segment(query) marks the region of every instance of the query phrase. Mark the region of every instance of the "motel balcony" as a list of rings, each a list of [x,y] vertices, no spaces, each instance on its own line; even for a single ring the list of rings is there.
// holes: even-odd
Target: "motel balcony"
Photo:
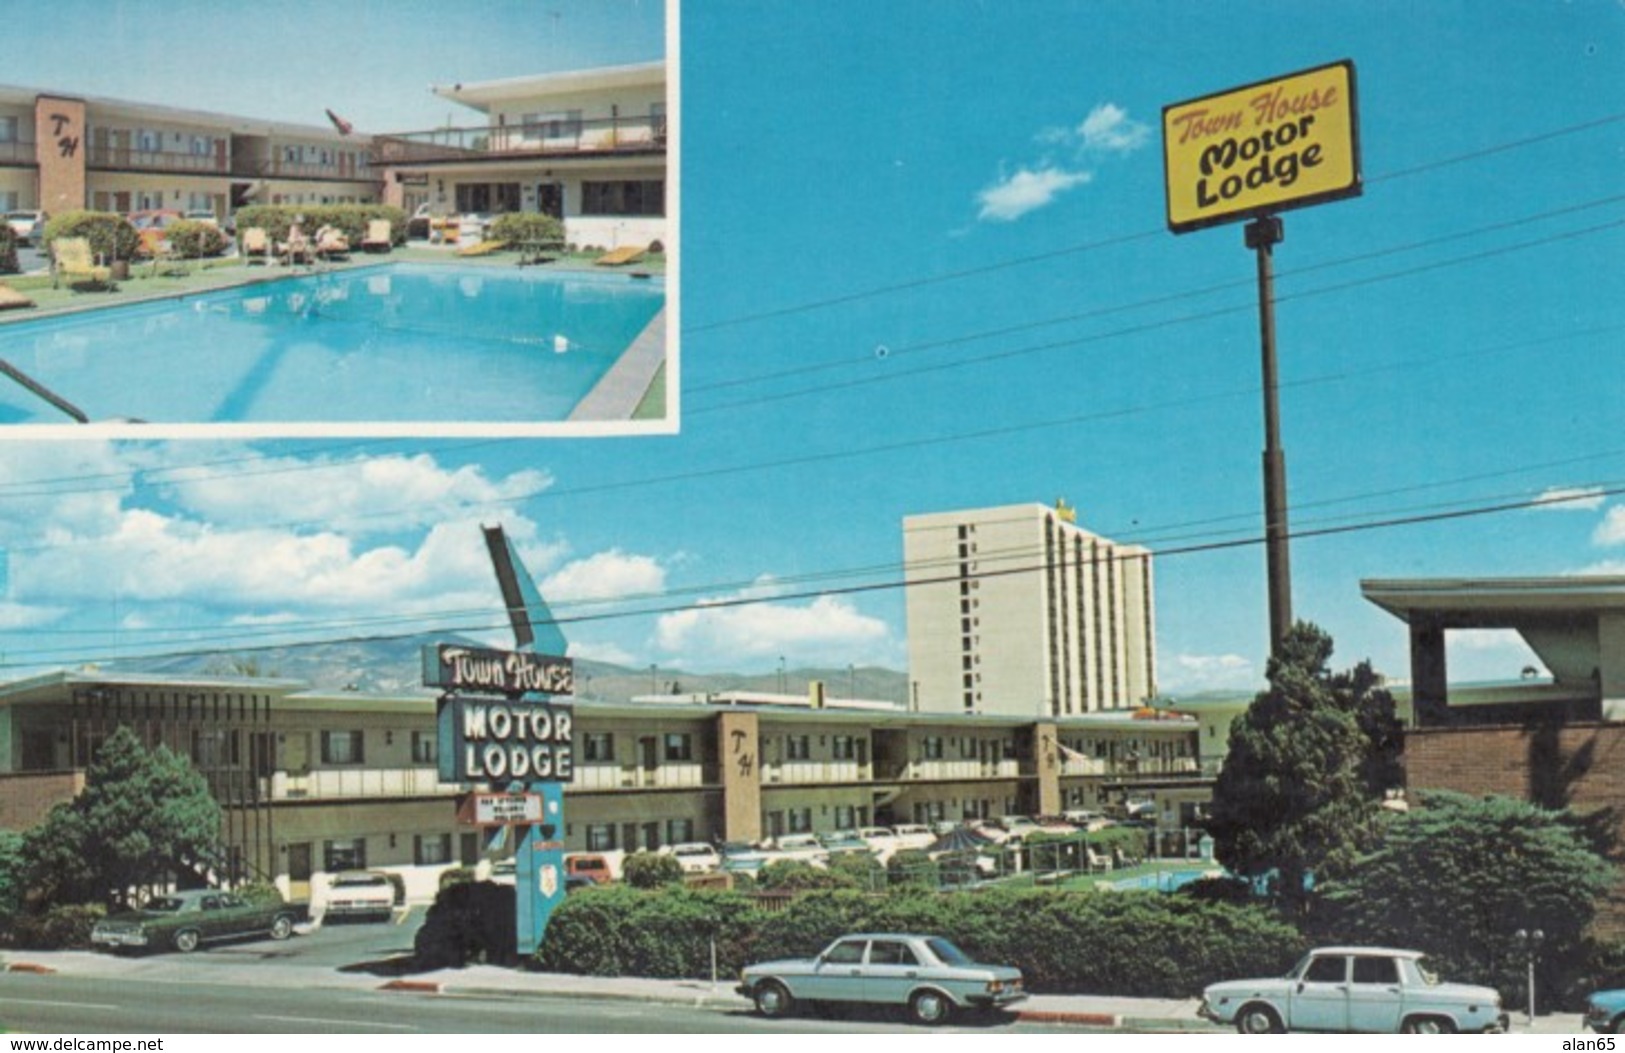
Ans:
[[[992,779],[1012,779],[1022,776],[1020,761],[1012,758],[986,761],[975,759],[953,760],[918,760],[908,764],[902,777],[908,780],[940,781],[945,780],[962,781]]]
[[[341,181],[370,181],[378,178],[371,164],[364,161],[357,164],[291,162],[281,158],[274,158],[251,165],[234,164],[234,174],[259,178],[278,178]]]
[[[1204,776],[1217,775],[1216,767],[1211,773],[1196,757],[1173,757],[1169,758],[1075,758],[1064,760],[1060,773],[1062,777],[1095,776],[1115,777],[1136,776],[1160,777],[1175,776]]]
[[[576,765],[572,782],[567,785],[571,790],[586,791],[697,788],[716,781],[714,770],[707,772],[707,766],[697,763],[664,763],[651,767],[632,765],[594,763]]]
[[[871,781],[872,771],[868,764],[855,761],[794,761],[767,764],[763,766],[763,783],[776,785],[791,784],[839,784]]]
[[[415,767],[411,768],[369,768],[312,770],[304,772],[277,771],[260,780],[260,794],[270,800],[283,800],[394,797],[400,798],[453,795],[466,789],[459,784],[442,784],[436,767]]]
[[[662,153],[666,150],[667,132],[665,118],[644,115],[572,120],[545,120],[535,124],[446,128],[373,137],[373,164],[385,164],[488,159],[510,157]]]
[[[224,152],[201,154],[169,150],[146,151],[128,147],[97,144],[90,147],[87,153],[87,163],[90,168],[168,173],[231,174],[231,166]]]

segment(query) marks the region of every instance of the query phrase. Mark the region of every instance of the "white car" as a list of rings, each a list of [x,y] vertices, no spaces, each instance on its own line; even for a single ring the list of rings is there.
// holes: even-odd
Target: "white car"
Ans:
[[[791,859],[807,862],[820,867],[827,865],[831,854],[814,833],[782,834],[771,842],[771,847],[763,853],[766,863],[781,859]]]
[[[347,917],[387,920],[392,916],[395,906],[395,887],[386,874],[375,871],[343,871],[332,876],[325,895],[318,903],[319,912],[324,919]]]
[[[18,245],[39,244],[43,235],[47,217],[44,212],[35,210],[19,210],[5,213],[5,221],[11,228]]]
[[[1206,987],[1198,1014],[1219,1024],[1232,1024],[1245,1035],[1291,1031],[1434,1034],[1464,1032],[1505,1032],[1509,1023],[1498,992],[1488,987],[1442,982],[1426,968],[1421,951],[1371,947],[1326,947],[1310,951],[1283,977],[1223,982]]]
[[[917,824],[905,824],[892,827],[893,837],[899,849],[925,850],[936,841],[937,837],[928,826]]]
[[[664,846],[659,851],[673,856],[677,859],[684,873],[707,873],[720,869],[722,865],[722,856],[713,845],[701,842],[693,842]]]

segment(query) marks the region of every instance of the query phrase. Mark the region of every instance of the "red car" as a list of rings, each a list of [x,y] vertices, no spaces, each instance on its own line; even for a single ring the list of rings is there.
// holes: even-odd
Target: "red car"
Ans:
[[[130,213],[127,217],[137,231],[140,238],[138,252],[144,256],[150,256],[168,249],[168,241],[165,232],[174,223],[184,218],[183,213],[173,209],[150,209]]]

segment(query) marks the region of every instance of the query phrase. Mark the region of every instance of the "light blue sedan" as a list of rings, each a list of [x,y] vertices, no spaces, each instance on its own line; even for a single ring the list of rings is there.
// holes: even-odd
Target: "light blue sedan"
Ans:
[[[751,965],[742,970],[737,991],[752,1000],[759,1013],[772,1018],[792,1013],[799,1003],[850,1003],[904,1006],[913,1021],[928,1025],[944,1023],[957,1009],[999,1009],[1026,998],[1020,971],[1014,967],[978,964],[951,942],[939,936],[889,933],[863,933],[840,937],[814,958],[781,960]]]

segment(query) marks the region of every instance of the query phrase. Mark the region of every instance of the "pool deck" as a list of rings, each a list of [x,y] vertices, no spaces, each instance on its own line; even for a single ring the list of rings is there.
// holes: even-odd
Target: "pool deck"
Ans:
[[[654,381],[657,372],[666,360],[666,309],[662,307],[619,359],[572,411],[567,419],[571,422],[596,421],[620,421],[633,419],[641,403]]]

